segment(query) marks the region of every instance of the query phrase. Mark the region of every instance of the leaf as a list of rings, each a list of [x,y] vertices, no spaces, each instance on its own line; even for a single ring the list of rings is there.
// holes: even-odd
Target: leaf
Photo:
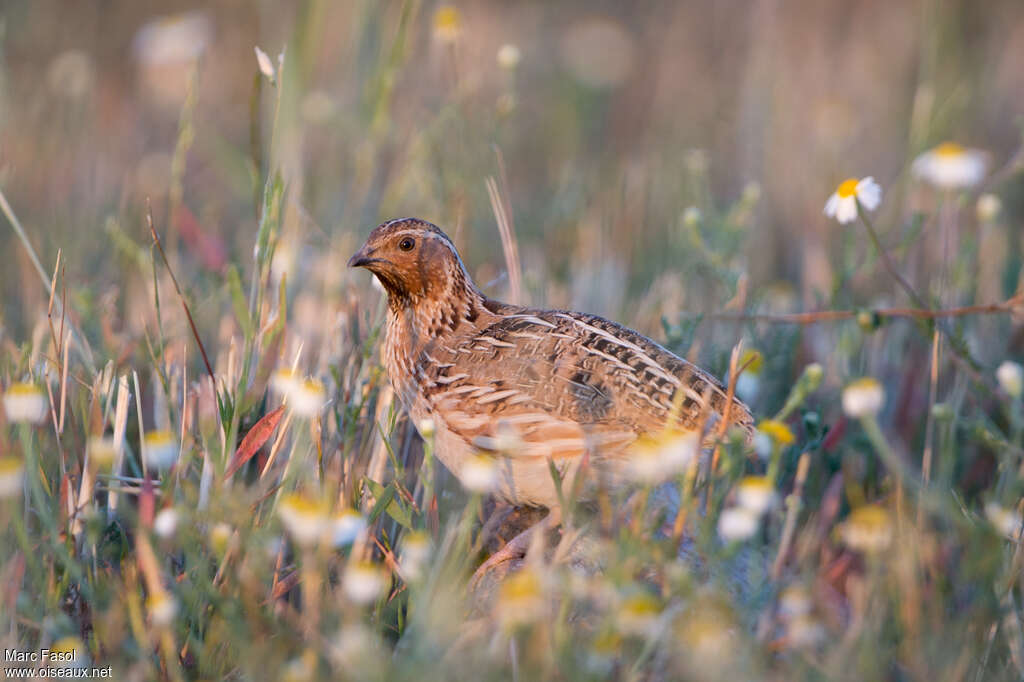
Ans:
[[[227,279],[233,306],[236,317],[246,338],[249,338],[253,331],[253,321],[242,288],[239,272],[235,266],[231,265],[227,271]]]
[[[373,495],[377,500],[368,518],[368,524],[372,524],[384,512],[395,521],[406,529],[412,529],[412,518],[411,511],[406,505],[402,504],[401,499],[397,494],[396,484],[392,482],[386,487],[369,479],[365,479],[367,485]]]
[[[264,416],[250,429],[242,441],[227,469],[225,476],[228,479],[262,447],[270,437],[279,424],[284,411],[283,405]]]
[[[376,503],[368,517],[367,525],[372,525],[391,502],[394,498],[395,490],[394,484],[389,484],[386,488],[368,478],[365,480],[371,492],[376,499]]]

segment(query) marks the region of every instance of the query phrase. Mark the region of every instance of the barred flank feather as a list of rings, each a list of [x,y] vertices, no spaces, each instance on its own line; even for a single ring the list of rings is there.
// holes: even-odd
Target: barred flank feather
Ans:
[[[504,480],[497,493],[512,503],[556,507],[558,503],[548,465],[550,458],[564,475],[573,473],[587,452],[594,466],[613,472],[638,438],[666,430],[695,431],[721,419],[728,398],[722,385],[709,374],[638,333],[598,316],[574,312],[529,309],[487,299],[471,281],[451,240],[438,227],[417,219],[398,219],[378,226],[349,264],[367,267],[380,279],[390,299],[383,359],[396,392],[416,424],[429,417],[434,425],[436,452],[457,477],[464,462],[481,449],[503,454]],[[735,399],[729,420],[749,434],[754,426],[748,408]]]

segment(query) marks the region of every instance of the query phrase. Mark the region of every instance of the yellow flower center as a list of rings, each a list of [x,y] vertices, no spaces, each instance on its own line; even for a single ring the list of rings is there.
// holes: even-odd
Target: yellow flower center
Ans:
[[[297,493],[292,493],[284,497],[281,501],[281,508],[304,517],[318,517],[323,515],[326,510],[323,504]]]
[[[848,198],[854,196],[856,193],[857,185],[859,184],[859,180],[855,178],[850,178],[843,181],[839,186],[837,190],[837,193],[840,198]]]
[[[940,144],[933,150],[936,155],[943,158],[952,158],[960,156],[966,152],[963,146],[953,142],[945,142]]]
[[[526,570],[517,572],[504,581],[500,589],[500,596],[503,601],[507,602],[522,599],[531,599],[540,595],[542,588],[539,578],[532,570]]]
[[[435,13],[433,19],[434,29],[438,36],[447,39],[453,39],[457,37],[462,25],[462,19],[461,12],[455,7],[451,5],[442,5]]]
[[[794,435],[789,427],[784,423],[777,420],[768,419],[761,422],[757,429],[772,438],[773,440],[782,445],[791,445],[795,440]]]
[[[0,457],[0,476],[3,476],[15,474],[21,474],[23,467],[21,460],[15,457],[9,456]]]
[[[746,476],[739,482],[738,487],[752,493],[757,492],[774,492],[774,487],[770,479],[766,476]]]
[[[749,348],[744,351],[741,357],[739,367],[746,367],[745,372],[751,374],[759,374],[763,367],[764,362],[763,355],[755,349]]]
[[[854,510],[849,517],[849,522],[865,530],[875,531],[879,531],[887,529],[890,523],[890,518],[888,512],[883,508],[877,505],[865,505]]]
[[[847,385],[847,390],[866,391],[877,391],[882,389],[881,384],[877,380],[872,377],[863,377],[856,380]]]
[[[161,447],[175,444],[175,439],[174,434],[167,430],[158,430],[150,432],[145,435],[145,444],[150,447]]]

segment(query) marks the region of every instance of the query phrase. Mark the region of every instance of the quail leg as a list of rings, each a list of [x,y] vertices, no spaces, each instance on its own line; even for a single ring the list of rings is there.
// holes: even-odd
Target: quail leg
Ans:
[[[486,575],[504,563],[522,558],[526,556],[536,533],[542,533],[561,524],[561,510],[553,507],[545,518],[524,530],[513,538],[481,564],[474,573],[469,584],[470,589],[474,590]]]

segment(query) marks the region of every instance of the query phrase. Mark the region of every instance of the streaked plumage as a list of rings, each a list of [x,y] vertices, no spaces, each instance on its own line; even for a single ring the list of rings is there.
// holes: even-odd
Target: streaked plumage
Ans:
[[[486,298],[473,284],[451,240],[436,225],[408,217],[379,225],[348,265],[370,268],[387,291],[389,308],[383,358],[395,391],[415,422],[433,420],[436,453],[457,477],[468,458],[478,451],[501,451],[501,484],[497,494],[513,504],[546,506],[558,516],[558,500],[548,463],[553,460],[564,478],[573,476],[586,454],[600,479],[613,481],[634,440],[662,432],[671,416],[677,413],[676,430],[695,430],[722,417],[727,399],[723,386],[710,375],[638,333],[595,315],[512,306]],[[734,400],[728,420],[749,432],[753,422],[744,404]]]

